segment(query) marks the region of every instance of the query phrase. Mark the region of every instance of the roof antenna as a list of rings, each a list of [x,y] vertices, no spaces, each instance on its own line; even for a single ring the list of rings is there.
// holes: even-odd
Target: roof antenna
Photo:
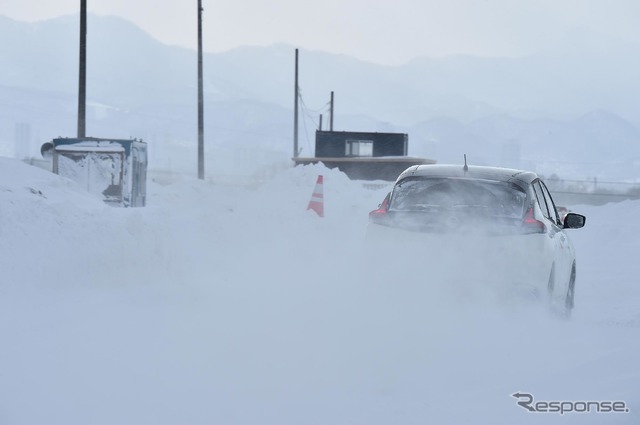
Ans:
[[[467,158],[465,153],[464,156],[464,165],[463,169],[465,173],[468,171]]]

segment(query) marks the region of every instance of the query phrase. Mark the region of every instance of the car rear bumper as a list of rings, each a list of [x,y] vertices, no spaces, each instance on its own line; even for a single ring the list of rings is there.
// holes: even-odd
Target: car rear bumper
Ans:
[[[366,253],[367,263],[371,268],[389,276],[394,275],[402,279],[422,279],[427,284],[450,283],[484,288],[494,287],[499,290],[516,290],[540,294],[546,291],[552,261],[547,248],[544,234],[510,234],[492,235],[480,233],[426,233],[409,231],[370,223],[366,236]]]

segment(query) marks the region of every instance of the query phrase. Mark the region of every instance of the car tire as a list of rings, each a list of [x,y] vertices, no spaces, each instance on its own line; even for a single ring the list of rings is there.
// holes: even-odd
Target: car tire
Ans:
[[[575,291],[576,269],[575,262],[572,266],[567,292],[565,299],[565,304],[564,308],[566,316],[569,318],[574,307]]]
[[[553,264],[549,276],[547,288],[548,302],[550,306],[552,305],[553,301],[553,295],[555,287],[555,264]]]
[[[555,282],[555,267],[552,267],[548,284],[548,306],[553,315],[563,320],[568,320],[571,318],[572,310],[574,306],[575,285],[576,271],[575,264],[573,264],[567,287],[567,291],[563,301],[561,301],[554,296]]]

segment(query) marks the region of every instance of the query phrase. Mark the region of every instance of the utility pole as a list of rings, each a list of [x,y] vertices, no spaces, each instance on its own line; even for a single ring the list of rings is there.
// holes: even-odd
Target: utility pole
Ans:
[[[319,126],[318,130],[321,131],[322,131],[323,121],[323,114],[320,114],[319,117]]]
[[[202,0],[198,0],[198,179],[203,180],[204,178],[204,128],[203,99],[203,70],[202,47]]]
[[[330,103],[330,131],[333,131],[334,113],[334,93],[332,90],[331,94]]]
[[[296,158],[298,157],[298,99],[299,95],[298,84],[298,57],[299,53],[297,47],[295,50],[295,76],[294,99],[294,132],[293,139],[294,143],[293,148],[293,157]]]
[[[77,138],[84,138],[86,135],[86,48],[87,26],[87,0],[81,0],[80,23],[80,41],[79,64],[79,80],[78,103],[77,132]]]

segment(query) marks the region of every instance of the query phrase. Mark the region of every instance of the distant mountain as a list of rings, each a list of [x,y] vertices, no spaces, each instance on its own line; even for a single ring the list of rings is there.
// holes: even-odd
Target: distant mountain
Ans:
[[[485,58],[458,56],[441,59],[422,58],[414,60],[402,69],[403,80],[408,82],[417,89],[425,92],[455,94],[491,105],[496,109],[530,118],[548,117],[563,118],[580,116],[597,109],[608,110],[638,124],[640,120],[636,112],[640,106],[640,86],[635,81],[640,73],[640,45],[597,34],[584,30],[577,30],[567,34],[553,49],[518,58]]]
[[[477,164],[503,166],[534,169],[544,174],[557,174],[579,178],[598,176],[611,179],[636,179],[640,177],[638,160],[640,156],[640,129],[618,116],[605,111],[594,111],[571,120],[560,120],[545,118],[530,119],[513,117],[504,114],[485,117],[466,123],[450,118],[434,118],[409,128],[414,147],[411,154],[420,156],[431,155],[443,162],[460,162],[463,154],[467,154],[470,160]]]
[[[521,163],[576,164],[574,168],[601,160],[620,161],[640,155],[640,85],[636,84],[640,69],[640,46],[578,30],[549,50],[522,58],[485,58],[461,56],[437,59],[418,58],[402,66],[380,66],[342,55],[300,49],[300,86],[302,99],[300,143],[306,153],[312,155],[314,131],[321,113],[327,128],[330,91],[335,91],[335,130],[402,131],[410,135],[410,153],[447,161],[459,160],[463,152],[488,163],[508,162],[517,157]],[[120,18],[89,15],[88,42],[88,134],[107,137],[142,137],[152,145],[158,161],[168,161],[162,153],[190,150],[196,135],[196,52],[162,44],[131,23]],[[13,41],[0,44],[0,154],[15,154],[15,142],[30,142],[29,151],[35,155],[41,143],[59,135],[74,135],[76,126],[78,58],[78,16],[69,16],[36,23],[17,22],[0,16],[0,39]],[[271,158],[278,155],[287,162],[292,149],[294,46],[276,45],[268,47],[244,47],[217,54],[204,54],[205,132],[211,150],[227,151],[242,146]]]

